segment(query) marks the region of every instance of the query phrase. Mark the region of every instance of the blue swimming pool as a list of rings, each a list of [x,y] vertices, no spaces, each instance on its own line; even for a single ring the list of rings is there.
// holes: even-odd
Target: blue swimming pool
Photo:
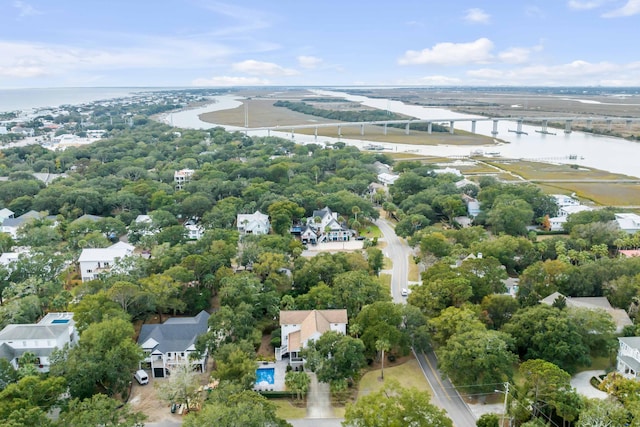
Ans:
[[[261,368],[256,370],[256,379],[255,384],[260,385],[274,385],[274,380],[275,368]]]

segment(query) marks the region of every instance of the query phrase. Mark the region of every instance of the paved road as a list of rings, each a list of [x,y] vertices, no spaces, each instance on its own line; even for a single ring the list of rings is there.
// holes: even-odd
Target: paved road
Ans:
[[[443,378],[437,368],[438,361],[434,352],[431,351],[427,353],[415,353],[417,359],[430,385],[433,392],[432,402],[446,411],[448,416],[456,427],[476,427],[476,421],[475,416],[449,380]]]
[[[385,241],[387,245],[382,252],[393,261],[391,287],[392,299],[396,302],[406,302],[406,297],[401,297],[401,288],[408,288],[408,260],[412,252],[409,246],[397,236],[394,230],[385,219],[379,219],[374,222],[380,229],[384,236]]]
[[[444,380],[437,369],[437,360],[434,352],[416,354],[417,359],[433,392],[433,403],[446,411],[456,427],[475,427],[476,423],[475,417],[467,405],[462,399],[449,380]],[[391,285],[392,299],[397,302],[406,302],[406,298],[400,295],[401,288],[407,287],[408,279],[408,260],[412,252],[408,245],[396,235],[394,230],[385,219],[380,219],[375,222],[382,232],[387,245],[384,250],[385,255],[392,259],[393,265]]]

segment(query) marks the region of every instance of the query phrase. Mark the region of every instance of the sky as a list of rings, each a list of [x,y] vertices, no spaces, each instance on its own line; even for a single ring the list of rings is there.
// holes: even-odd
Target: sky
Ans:
[[[0,0],[0,88],[120,86],[134,87],[281,86],[640,86],[640,0],[526,0],[522,1],[334,0],[241,0],[225,1],[191,0]]]

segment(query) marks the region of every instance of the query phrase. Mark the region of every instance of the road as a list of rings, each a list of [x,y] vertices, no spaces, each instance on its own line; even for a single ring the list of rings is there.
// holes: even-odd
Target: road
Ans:
[[[392,270],[391,289],[392,298],[394,302],[406,302],[406,297],[401,297],[401,288],[408,288],[408,261],[412,251],[408,245],[396,235],[394,230],[385,219],[379,219],[374,222],[383,233],[386,244],[387,244],[383,251],[384,255],[392,260],[393,264]]]
[[[416,357],[433,392],[432,402],[446,411],[456,427],[476,427],[476,418],[448,379],[443,379],[437,368],[437,359],[434,351],[426,353],[416,353]],[[391,286],[392,299],[396,302],[406,303],[406,298],[400,295],[401,289],[408,286],[408,268],[409,256],[413,253],[405,241],[400,239],[387,221],[379,218],[375,223],[380,229],[387,244],[384,250],[385,255],[391,259],[393,263]]]

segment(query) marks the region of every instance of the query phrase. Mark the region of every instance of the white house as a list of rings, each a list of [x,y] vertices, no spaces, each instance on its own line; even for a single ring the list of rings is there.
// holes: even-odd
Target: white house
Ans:
[[[195,172],[193,169],[183,169],[174,172],[174,178],[175,188],[178,190],[183,189],[185,184],[189,182]]]
[[[14,218],[14,212],[7,208],[2,208],[4,209],[0,209],[0,225],[6,219],[10,218]]]
[[[338,222],[338,213],[332,212],[329,207],[322,208],[324,209],[314,211],[312,216],[307,218],[307,224],[319,237],[318,242],[328,241],[349,241],[352,234],[350,230]]]
[[[396,180],[400,177],[399,175],[385,172],[377,175],[377,178],[379,182],[386,186],[389,186],[394,184]]]
[[[435,174],[453,174],[457,176],[462,176],[462,174],[460,170],[454,168],[446,167],[443,169],[434,169],[432,172]]]
[[[135,247],[125,242],[118,242],[107,248],[95,248],[83,249],[78,261],[80,267],[81,277],[83,282],[97,279],[99,275],[111,271],[120,261],[129,256],[133,255]]]
[[[625,377],[632,379],[637,379],[640,375],[640,337],[619,337],[619,346],[617,358],[617,371]]]
[[[186,230],[186,237],[190,240],[198,240],[201,238],[205,231],[204,227],[203,227],[194,220],[190,219],[185,222],[184,226]]]
[[[579,205],[570,205],[559,207],[558,214],[558,216],[563,217],[567,217],[572,214],[585,211],[589,211],[593,210],[593,208],[588,206],[577,204]]]
[[[568,206],[576,206],[581,205],[579,201],[570,196],[565,195],[561,194],[554,194],[550,195],[555,199],[555,201],[559,208],[565,207]]]
[[[205,372],[207,355],[206,354],[200,359],[190,359],[190,354],[196,351],[195,345],[198,337],[208,331],[208,324],[209,314],[204,310],[194,317],[171,318],[160,324],[147,324],[142,326],[138,340],[138,344],[142,347],[145,354],[144,365],[150,369],[153,377],[164,377],[172,367],[191,361],[193,367]]]
[[[633,234],[640,231],[640,216],[636,214],[630,213],[615,213],[615,219],[620,229],[630,234]]]
[[[270,227],[269,216],[257,210],[257,211],[252,214],[238,214],[237,216],[236,223],[237,229],[240,234],[251,234],[264,235],[269,233]]]
[[[463,179],[456,182],[455,183],[456,188],[459,189],[469,185],[470,186],[478,187],[478,184],[466,178],[463,178]]]
[[[552,231],[560,231],[564,230],[564,225],[567,221],[568,216],[559,216],[557,217],[549,218],[549,230]]]
[[[45,215],[39,212],[32,210],[16,218],[12,216],[3,220],[2,223],[1,231],[9,234],[13,239],[17,239],[18,233],[19,228],[25,224],[29,221],[34,219],[43,218]],[[55,217],[51,217],[51,219],[55,220]]]
[[[64,312],[60,313],[49,313],[36,324],[15,324],[6,326],[0,333],[0,356],[10,361],[14,368],[18,368],[18,360],[26,352],[33,353],[36,357],[36,367],[38,371],[44,373],[49,372],[50,363],[49,357],[54,350],[62,348],[66,344],[73,347],[78,341],[78,336],[73,319],[73,313]]]
[[[289,363],[293,365],[301,365],[303,361],[299,353],[307,344],[311,340],[316,340],[324,333],[328,331],[335,331],[345,335],[348,321],[346,309],[338,309],[336,310],[310,310],[280,311],[281,341],[281,346],[275,349],[276,361],[289,356]]]

